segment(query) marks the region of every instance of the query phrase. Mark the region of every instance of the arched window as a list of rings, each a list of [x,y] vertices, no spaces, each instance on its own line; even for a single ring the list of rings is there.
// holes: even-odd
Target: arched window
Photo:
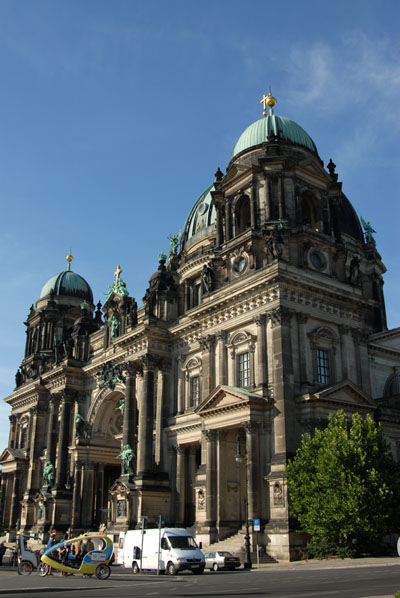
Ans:
[[[386,383],[385,392],[385,396],[387,397],[400,395],[400,375],[399,373],[395,373],[390,376]]]
[[[311,198],[309,194],[303,194],[301,202],[302,216],[302,225],[311,228],[315,228],[315,224],[316,220],[314,206]]]
[[[236,208],[236,234],[238,235],[245,231],[251,226],[250,208],[250,199],[246,196],[242,196],[238,201]]]

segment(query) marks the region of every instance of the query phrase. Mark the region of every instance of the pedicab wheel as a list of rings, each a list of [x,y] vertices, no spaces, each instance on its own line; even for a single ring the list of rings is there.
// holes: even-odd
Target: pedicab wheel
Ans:
[[[109,566],[105,564],[100,564],[96,567],[95,572],[95,574],[98,579],[103,580],[108,579],[111,573],[111,570]]]
[[[46,576],[49,570],[49,565],[41,561],[38,567],[38,572],[40,576]]]
[[[33,567],[32,563],[31,563],[28,561],[21,561],[18,566],[18,574],[21,575],[29,575],[32,573]]]

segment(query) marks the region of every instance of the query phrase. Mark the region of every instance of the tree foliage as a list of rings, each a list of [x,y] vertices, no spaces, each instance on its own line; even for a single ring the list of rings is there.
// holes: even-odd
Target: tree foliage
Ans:
[[[320,552],[343,554],[343,550],[359,550],[380,541],[384,534],[398,529],[400,520],[397,514],[400,496],[400,468],[393,459],[388,446],[383,436],[381,427],[368,415],[365,419],[357,412],[350,419],[342,410],[329,417],[328,426],[323,430],[316,429],[314,435],[303,434],[301,447],[287,467],[287,474],[291,514],[297,518],[303,531],[311,536],[311,548],[320,545]]]

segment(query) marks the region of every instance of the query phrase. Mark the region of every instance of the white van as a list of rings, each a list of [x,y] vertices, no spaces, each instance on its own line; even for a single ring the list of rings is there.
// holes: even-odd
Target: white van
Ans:
[[[205,566],[205,559],[190,532],[182,528],[163,528],[160,529],[130,530],[126,532],[123,542],[123,565],[127,568],[133,567],[131,571],[135,574],[145,570],[158,570],[162,573],[173,575],[183,570],[190,570],[195,574],[203,573]]]

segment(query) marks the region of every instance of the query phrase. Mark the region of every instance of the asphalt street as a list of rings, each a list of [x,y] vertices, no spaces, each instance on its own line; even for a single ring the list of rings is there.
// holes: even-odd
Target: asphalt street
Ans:
[[[0,596],[30,596],[34,598],[49,596],[65,598],[70,593],[72,598],[110,597],[155,596],[160,595],[173,598],[217,598],[227,596],[241,597],[296,598],[393,598],[394,591],[400,591],[400,558],[386,559],[359,559],[353,560],[315,561],[286,564],[268,564],[250,571],[240,570],[232,572],[206,572],[202,575],[194,575],[186,571],[176,576],[134,575],[120,567],[112,567],[112,573],[109,579],[104,581],[80,576],[63,577],[55,573],[52,577],[41,577],[35,572],[28,576],[19,576],[15,569],[3,567],[0,571]]]

